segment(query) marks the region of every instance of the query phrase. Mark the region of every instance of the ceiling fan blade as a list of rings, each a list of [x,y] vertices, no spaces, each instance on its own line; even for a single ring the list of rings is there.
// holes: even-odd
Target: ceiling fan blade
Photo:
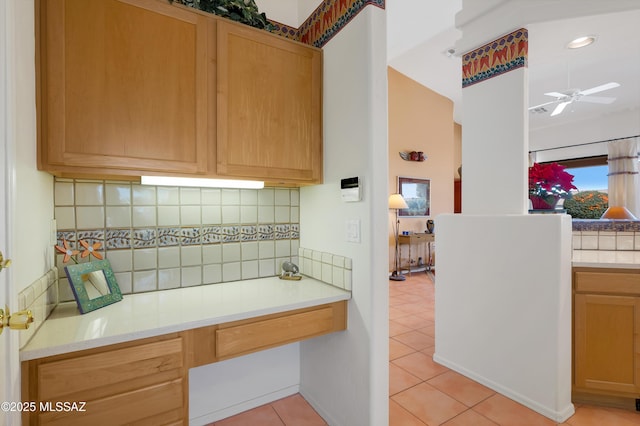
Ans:
[[[597,93],[603,91],[612,89],[620,86],[621,85],[615,82],[610,82],[605,84],[588,89],[579,92],[579,94],[583,95],[584,96]]]
[[[588,96],[584,96],[578,99],[581,102],[597,103],[602,104],[610,104],[614,102],[617,98],[613,97],[604,97]]]
[[[560,114],[564,110],[567,105],[571,103],[571,102],[566,101],[568,102],[562,102],[559,104],[558,105],[551,114],[550,116],[554,116]]]
[[[549,93],[544,93],[544,95],[550,96],[558,98],[563,98],[568,96],[567,94],[558,92],[547,92]]]
[[[529,111],[534,110],[538,108],[540,108],[548,105],[557,103],[557,101],[551,101],[549,102],[548,102],[533,106],[528,108]]]

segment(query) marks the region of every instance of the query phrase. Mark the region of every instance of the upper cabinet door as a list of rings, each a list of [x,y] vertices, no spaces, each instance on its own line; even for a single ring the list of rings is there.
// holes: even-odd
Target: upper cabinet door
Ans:
[[[269,33],[218,19],[217,33],[217,174],[224,176],[259,178],[275,183],[298,183],[303,184],[320,183],[322,178],[322,51],[318,49],[280,38]]]
[[[209,100],[207,70],[211,49],[215,49],[215,24],[205,16],[158,0],[40,0],[38,4],[39,27],[38,90],[39,128],[39,168],[55,173],[72,173],[140,175],[146,171],[194,174],[207,172],[209,157],[207,151],[208,126],[207,105]]]

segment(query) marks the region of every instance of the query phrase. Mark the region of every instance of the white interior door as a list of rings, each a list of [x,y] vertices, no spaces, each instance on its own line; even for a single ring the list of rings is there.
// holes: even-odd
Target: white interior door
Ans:
[[[0,249],[7,258],[11,257],[12,210],[14,158],[13,151],[15,131],[13,112],[14,68],[13,53],[15,48],[13,19],[15,0],[0,0],[0,7]],[[0,337],[0,403],[5,403],[0,412],[0,425],[20,425],[20,413],[15,411],[6,411],[8,401],[10,409],[12,402],[20,402],[19,361],[17,332],[10,332],[6,326]],[[11,269],[3,269],[0,273],[0,308],[5,309],[6,306],[17,309],[16,296],[12,290],[15,286],[11,278]]]

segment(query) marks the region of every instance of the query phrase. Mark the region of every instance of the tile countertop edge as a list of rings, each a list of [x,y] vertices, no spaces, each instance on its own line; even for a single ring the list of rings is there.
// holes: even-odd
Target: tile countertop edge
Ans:
[[[604,268],[632,269],[640,269],[640,251],[633,251],[583,250],[573,250],[572,257],[572,267],[579,267]]]
[[[286,281],[273,277],[129,295],[125,295],[122,301],[82,315],[77,310],[75,302],[60,304],[28,343],[20,352],[20,362],[89,349],[213,325],[326,304],[350,299],[352,293],[307,277],[299,281]]]

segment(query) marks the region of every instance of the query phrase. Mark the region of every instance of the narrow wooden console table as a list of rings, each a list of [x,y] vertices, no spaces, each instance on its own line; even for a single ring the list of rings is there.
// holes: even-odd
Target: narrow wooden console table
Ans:
[[[415,266],[426,266],[426,272],[430,271],[433,266],[432,260],[431,243],[435,241],[435,233],[412,233],[408,235],[399,235],[400,251],[400,258],[402,258],[402,245],[408,245],[408,251],[409,263],[406,268],[411,276],[413,266],[411,262],[412,258],[411,256],[412,250],[412,246],[415,244],[423,244],[425,247],[425,253],[428,255],[424,265],[418,265],[417,261]]]

